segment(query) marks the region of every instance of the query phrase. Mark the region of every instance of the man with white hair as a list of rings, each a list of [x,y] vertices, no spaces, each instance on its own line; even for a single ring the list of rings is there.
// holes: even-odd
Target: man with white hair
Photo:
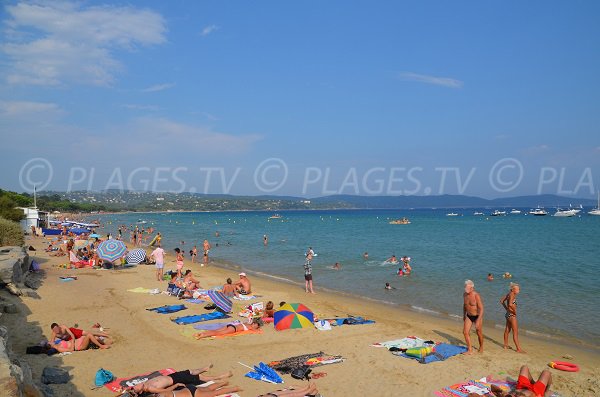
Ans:
[[[483,335],[482,330],[484,307],[480,294],[475,291],[474,283],[470,280],[465,280],[465,291],[463,295],[464,299],[463,313],[464,327],[463,331],[468,350],[467,354],[473,354],[473,349],[470,337],[470,332],[473,325],[475,325],[479,343],[479,352],[483,353]]]

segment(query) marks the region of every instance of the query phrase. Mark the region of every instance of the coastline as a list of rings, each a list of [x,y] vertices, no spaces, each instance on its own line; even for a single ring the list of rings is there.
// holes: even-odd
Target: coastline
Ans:
[[[25,347],[39,342],[31,329],[37,325],[48,338],[50,323],[55,321],[70,325],[77,323],[84,327],[97,322],[110,329],[115,338],[116,344],[107,351],[91,350],[60,357],[63,366],[69,368],[73,378],[70,384],[52,386],[57,395],[91,396],[110,395],[107,390],[89,391],[97,368],[106,368],[118,376],[127,376],[169,367],[177,369],[194,368],[214,362],[214,374],[233,370],[232,384],[240,385],[244,390],[239,395],[249,397],[280,388],[243,377],[247,369],[239,365],[238,361],[250,365],[318,351],[342,355],[346,362],[316,368],[314,372],[325,372],[328,376],[315,380],[320,392],[325,396],[379,395],[384,396],[408,395],[429,396],[436,390],[458,382],[490,375],[515,378],[520,365],[527,364],[535,374],[547,367],[548,362],[570,355],[582,367],[579,373],[569,373],[552,370],[556,390],[567,396],[583,396],[598,388],[600,357],[592,351],[553,341],[540,340],[522,335],[522,344],[528,355],[502,349],[502,330],[485,327],[485,352],[471,356],[461,355],[443,362],[426,365],[392,355],[386,349],[371,347],[372,343],[401,338],[412,335],[441,342],[464,344],[460,322],[414,312],[398,307],[320,289],[316,279],[316,295],[305,294],[303,286],[258,275],[250,275],[255,293],[262,295],[261,301],[303,302],[320,317],[356,315],[375,320],[376,324],[336,327],[328,333],[309,328],[276,332],[272,326],[265,327],[263,335],[249,335],[218,340],[198,340],[182,335],[181,331],[192,327],[175,325],[166,316],[146,311],[146,308],[181,302],[169,296],[132,293],[126,290],[137,287],[165,289],[166,283],[155,281],[153,265],[120,270],[69,270],[54,266],[64,262],[63,258],[50,257],[41,250],[43,239],[30,239],[26,242],[36,247],[33,257],[41,263],[47,275],[38,292],[39,298],[23,297],[23,303],[27,309],[16,318],[3,316],[0,320],[15,336],[12,347],[14,352],[24,352]],[[225,277],[235,277],[237,273],[225,263],[211,263],[203,268],[186,260],[186,268],[191,268],[204,287],[223,284]],[[49,357],[30,355],[21,357],[32,366],[34,378],[38,378]],[[190,305],[183,315],[207,312],[197,305]],[[75,275],[79,279],[66,283],[60,282],[58,276]],[[234,301],[234,314],[248,302]],[[301,383],[286,375],[284,386]],[[168,269],[175,265],[167,261]]]

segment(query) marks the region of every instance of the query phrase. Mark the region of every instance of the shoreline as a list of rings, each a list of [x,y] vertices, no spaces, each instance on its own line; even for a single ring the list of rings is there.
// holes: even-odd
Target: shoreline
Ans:
[[[185,335],[186,330],[194,332],[191,326],[178,326],[166,316],[147,311],[147,308],[170,304],[185,303],[169,296],[134,293],[127,290],[138,287],[166,289],[166,282],[156,282],[154,266],[141,265],[133,268],[117,270],[65,269],[57,266],[64,262],[64,257],[51,257],[41,249],[45,240],[28,238],[27,242],[38,249],[32,255],[41,265],[47,275],[37,293],[39,297],[23,297],[21,314],[1,316],[0,322],[10,329],[13,352],[22,353],[26,347],[39,342],[40,335],[50,337],[49,323],[57,322],[69,325],[79,323],[83,328],[97,322],[109,328],[116,344],[108,350],[89,350],[65,356],[25,355],[19,357],[31,366],[34,378],[38,380],[44,367],[59,362],[72,374],[72,381],[64,385],[52,385],[56,395],[85,396],[113,396],[105,389],[90,392],[90,385],[97,368],[106,368],[118,376],[129,376],[165,368],[185,369],[199,367],[213,361],[215,374],[231,370],[234,374],[231,383],[243,387],[242,397],[253,397],[282,387],[259,382],[243,376],[248,371],[237,363],[255,364],[320,351],[343,356],[346,362],[315,368],[314,372],[322,372],[328,375],[315,381],[321,393],[327,397],[365,395],[393,396],[402,395],[430,396],[434,391],[455,383],[488,375],[516,378],[520,365],[527,364],[536,375],[552,361],[568,355],[582,368],[577,374],[552,370],[556,390],[564,396],[581,396],[597,389],[600,372],[600,358],[589,350],[523,336],[521,342],[528,355],[502,349],[502,331],[494,328],[485,329],[485,352],[469,356],[460,355],[443,362],[425,365],[393,355],[385,349],[372,347],[372,343],[401,338],[412,335],[441,342],[464,345],[462,327],[459,322],[413,312],[398,307],[322,290],[317,284],[316,294],[305,294],[303,286],[252,274],[253,291],[261,296],[258,301],[299,302],[310,308],[321,318],[356,315],[375,320],[375,324],[336,327],[325,333],[314,328],[277,331],[271,325],[264,328],[262,335],[246,335],[234,338],[200,341]],[[217,261],[203,267],[186,259],[184,268],[191,268],[203,287],[223,284],[225,278],[234,277],[238,272]],[[174,315],[187,315],[206,312],[200,305],[187,304],[188,310]],[[234,301],[233,321],[242,307],[256,301]],[[77,281],[61,282],[58,276],[77,275]],[[284,374],[285,386],[301,383]],[[168,260],[166,270],[176,265]]]

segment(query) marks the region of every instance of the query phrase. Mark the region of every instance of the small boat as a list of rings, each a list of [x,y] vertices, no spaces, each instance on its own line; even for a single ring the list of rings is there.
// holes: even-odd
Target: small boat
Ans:
[[[492,216],[504,216],[506,215],[506,211],[503,211],[495,210],[489,215]]]
[[[400,225],[410,224],[411,222],[406,218],[401,218],[403,219],[398,219],[389,221],[389,224],[402,224]]]
[[[558,217],[572,217],[576,215],[579,211],[575,209],[572,209],[564,210],[560,208],[557,208],[557,210],[554,214],[553,216]]]
[[[512,209],[510,212],[510,214],[521,214],[521,211],[516,209]]]
[[[146,224],[147,222],[147,221],[139,219],[138,220],[136,223],[139,224]]]
[[[485,214],[482,212],[474,212],[473,215],[477,216],[481,216]]]
[[[598,203],[596,208],[588,212],[589,215],[593,215],[600,216],[600,190],[598,193]]]
[[[453,217],[458,216],[458,213],[456,213],[450,212],[452,213],[447,213],[446,216]]]
[[[539,216],[544,216],[548,214],[543,208],[539,208],[538,206],[538,208],[530,210],[529,213],[530,215]]]
[[[278,214],[275,214],[271,216],[267,219],[281,219],[282,217],[282,216]]]

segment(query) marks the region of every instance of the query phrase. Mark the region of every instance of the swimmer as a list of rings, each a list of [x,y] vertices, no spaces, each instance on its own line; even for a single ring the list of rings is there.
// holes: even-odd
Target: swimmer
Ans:
[[[402,267],[401,266],[398,270],[397,275],[399,276],[403,276],[405,275]]]
[[[337,262],[333,265],[332,269],[333,267],[333,270],[341,270],[341,265]]]
[[[385,262],[390,263],[398,263],[398,260],[395,255],[392,255],[392,256],[385,261]]]
[[[512,278],[512,276],[509,272],[505,272],[503,275],[503,278],[508,279]]]
[[[364,252],[363,257],[366,261],[367,260],[369,259],[369,255],[368,252]]]
[[[489,273],[487,277],[487,281],[493,281],[494,279],[494,278],[493,274]]]
[[[389,282],[386,282],[385,285],[385,290],[389,290],[396,289],[396,288],[391,286]]]

